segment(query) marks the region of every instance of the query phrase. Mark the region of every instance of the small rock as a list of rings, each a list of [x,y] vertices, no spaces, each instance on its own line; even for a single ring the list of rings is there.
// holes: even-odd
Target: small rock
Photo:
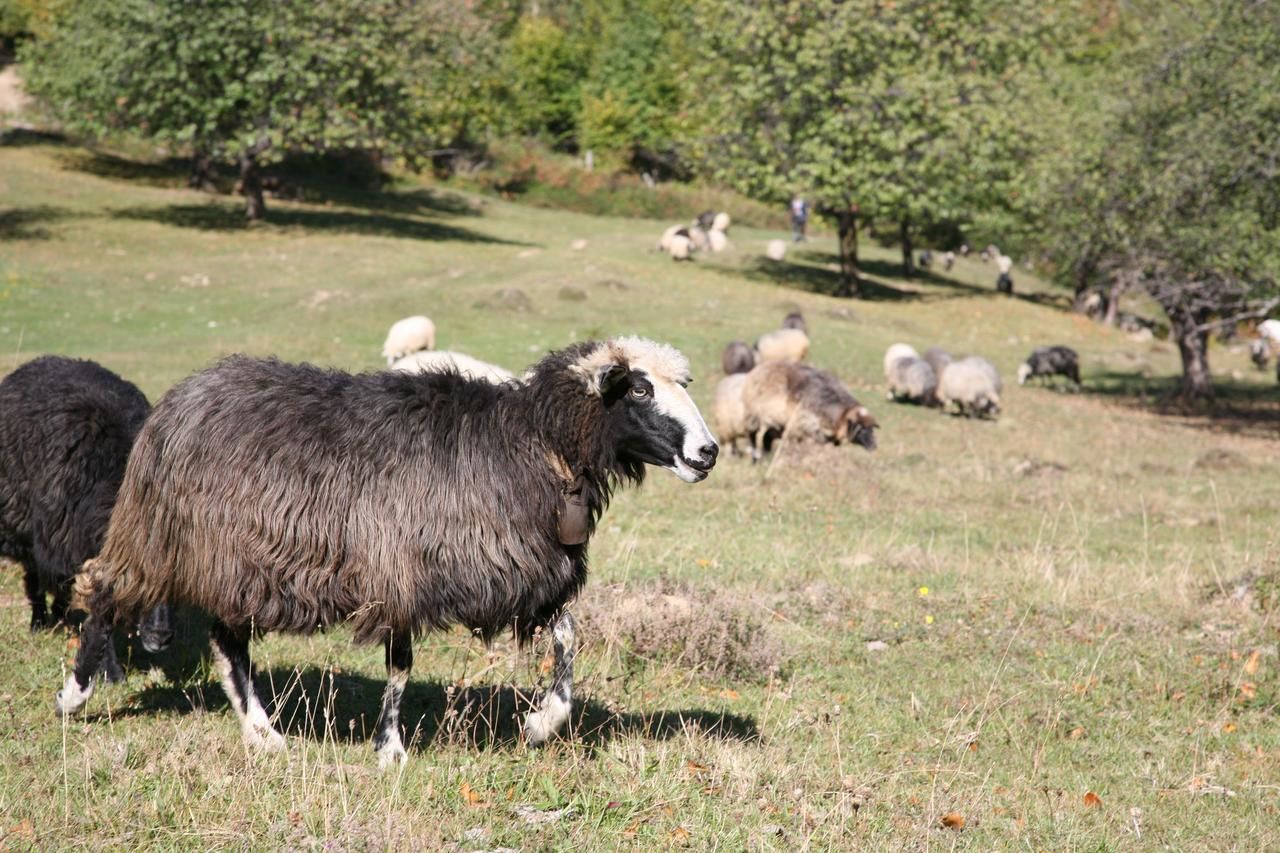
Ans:
[[[889,645],[885,642],[880,640],[866,642],[866,650],[872,652],[885,651],[889,649]]]
[[[775,824],[765,824],[760,827],[760,834],[771,837],[780,837],[784,835],[784,830],[782,826]]]
[[[543,825],[553,823],[571,817],[576,813],[576,809],[572,806],[564,808],[542,810],[531,804],[518,804],[514,810],[516,815],[525,822],[532,825]]]
[[[488,841],[492,834],[491,830],[485,827],[475,827],[463,833],[462,837],[464,841],[473,842],[484,842]]]

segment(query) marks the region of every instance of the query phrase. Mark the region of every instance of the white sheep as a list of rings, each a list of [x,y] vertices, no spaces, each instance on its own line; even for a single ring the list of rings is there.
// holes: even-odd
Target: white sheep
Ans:
[[[669,254],[672,240],[678,234],[683,231],[687,234],[686,226],[678,224],[669,226],[662,234],[657,245],[657,250]]]
[[[694,249],[698,251],[706,251],[713,246],[708,232],[698,226],[693,226],[688,229],[689,238]]]
[[[1259,335],[1273,345],[1280,345],[1280,320],[1272,319],[1263,320],[1258,326],[1257,331]]]
[[[715,389],[712,407],[713,422],[717,440],[723,449],[726,445],[733,455],[739,455],[738,439],[747,437],[746,420],[746,412],[743,399],[743,390],[748,373],[736,373],[728,376],[719,382]]]
[[[719,230],[714,229],[706,233],[707,238],[711,251],[717,253],[725,251],[729,244],[728,239],[724,232]]]
[[[1000,408],[999,390],[991,372],[984,365],[982,359],[966,358],[948,365],[938,383],[938,399],[945,408],[954,403],[960,414],[995,417]]]
[[[766,255],[771,261],[780,262],[784,260],[787,250],[787,245],[786,241],[779,239],[768,241],[766,248]]]
[[[938,380],[932,367],[921,358],[898,358],[891,364],[887,372],[888,398],[896,401],[901,400],[922,404],[931,402],[936,395]]]
[[[726,233],[730,226],[731,222],[730,215],[726,212],[720,212],[715,215],[712,223],[711,230]]]
[[[689,237],[678,234],[671,238],[668,248],[668,253],[673,260],[678,261],[687,261],[691,259],[691,254],[693,247],[692,241]]]
[[[920,357],[918,352],[912,347],[904,343],[893,343],[886,351],[883,365],[886,378],[889,377],[893,363],[900,359],[917,359]]]
[[[997,392],[1002,392],[1003,388],[1002,379],[998,371],[992,363],[986,359],[979,356],[969,356],[961,360],[961,361],[975,366],[987,375],[992,385]]]
[[[389,329],[382,351],[388,365],[392,365],[395,361],[415,352],[435,349],[436,330],[433,322],[427,316],[415,315],[397,321]]]
[[[798,329],[790,328],[783,328],[764,334],[756,341],[755,348],[758,355],[757,362],[799,362],[807,359],[811,343],[806,333]]]
[[[421,351],[397,360],[391,367],[392,370],[408,373],[444,372],[453,369],[467,378],[485,380],[498,385],[514,379],[513,374],[505,369],[461,353],[446,351]]]

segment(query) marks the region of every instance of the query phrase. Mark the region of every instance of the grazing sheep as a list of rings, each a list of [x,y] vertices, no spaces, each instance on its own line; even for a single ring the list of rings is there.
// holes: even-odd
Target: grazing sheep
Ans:
[[[722,367],[725,374],[730,375],[749,372],[756,364],[756,352],[742,341],[734,341],[725,346],[722,356]]]
[[[783,328],[762,335],[755,343],[757,362],[798,362],[807,359],[810,346],[809,338],[805,332],[795,328]]]
[[[722,448],[728,447],[732,455],[739,455],[738,439],[748,437],[746,426],[746,414],[743,399],[743,391],[748,373],[735,373],[727,376],[718,383],[714,393],[712,409],[712,415],[717,441]]]
[[[939,401],[945,408],[954,403],[959,413],[968,416],[993,417],[999,413],[1000,403],[998,383],[993,380],[992,372],[985,367],[982,359],[968,358],[950,363],[939,378],[937,396]]]
[[[664,253],[670,253],[672,239],[678,235],[689,237],[689,231],[687,227],[682,225],[670,225],[662,234],[656,247],[657,250]]]
[[[449,351],[431,351],[416,353],[397,361],[390,369],[404,373],[445,372],[455,372],[467,378],[484,380],[495,384],[499,384],[513,380],[515,375],[505,369],[461,353]]]
[[[729,242],[726,234],[722,231],[714,229],[706,234],[711,252],[718,253],[728,250]]]
[[[715,214],[710,231],[717,231],[726,234],[730,227],[731,221],[730,215],[726,212],[719,212]]]
[[[1262,371],[1266,369],[1270,359],[1270,352],[1271,348],[1267,340],[1261,338],[1257,338],[1250,341],[1249,347],[1250,357],[1255,367]]]
[[[954,361],[953,356],[945,350],[939,347],[931,347],[924,353],[923,358],[933,370],[936,378],[940,379],[945,368]]]
[[[531,368],[526,382],[494,385],[448,373],[406,374],[388,371],[357,375],[235,355],[183,381],[161,399],[137,438],[100,556],[82,574],[90,611],[74,670],[56,699],[61,714],[84,707],[109,626],[163,600],[184,601],[210,613],[213,661],[248,744],[278,749],[284,742],[253,690],[249,638],[272,630],[300,634],[346,623],[358,642],[384,642],[389,675],[373,743],[382,766],[405,759],[398,714],[412,664],[412,640],[416,634],[462,624],[487,640],[510,626],[522,645],[553,624],[555,660],[551,687],[525,722],[526,741],[539,745],[565,724],[571,709],[573,622],[565,607],[586,580],[588,540],[617,483],[642,482],[647,464],[666,468],[690,484],[708,477],[719,449],[684,387],[690,378],[687,360],[673,348],[634,337],[575,345],[550,354]]]
[[[391,326],[382,350],[383,355],[387,360],[388,366],[392,365],[395,361],[415,352],[435,349],[436,330],[433,322],[427,316],[415,315],[398,321]]]
[[[671,238],[668,248],[668,252],[671,258],[675,261],[687,261],[691,260],[691,254],[693,247],[692,241],[688,236],[677,234]]]
[[[846,441],[859,444],[869,451],[876,449],[875,431],[879,424],[832,373],[807,365],[781,362],[769,362],[759,365],[746,376],[742,391],[745,429],[751,440],[753,462],[762,459],[766,436],[779,432],[786,441],[824,440],[839,445]]]
[[[1257,331],[1260,336],[1274,346],[1280,346],[1280,320],[1272,319],[1268,319],[1261,322],[1257,327]]]
[[[705,210],[697,215],[694,220],[696,225],[704,231],[709,231],[713,229],[717,213],[713,210]]]
[[[883,363],[884,372],[887,379],[890,374],[893,363],[901,359],[918,359],[920,354],[912,347],[904,343],[896,343],[889,346],[884,356]]]
[[[1077,386],[1081,385],[1078,354],[1071,348],[1064,346],[1051,346],[1036,348],[1017,370],[1018,385],[1024,385],[1028,379],[1035,377],[1048,377],[1058,375],[1066,376]]]
[[[953,251],[947,251],[942,255],[944,271],[950,272],[954,265],[956,260],[956,253]]]
[[[33,632],[69,619],[73,578],[87,560],[99,552],[133,441],[151,409],[140,389],[93,361],[47,356],[25,363],[0,382],[0,554],[23,565],[25,590],[31,607],[30,627]],[[157,600],[157,610],[143,627],[142,640],[147,650],[156,651],[167,645],[172,635],[167,605]],[[109,642],[101,667],[111,681],[124,678]],[[52,596],[52,608],[47,607],[46,596]]]
[[[768,241],[766,248],[766,255],[771,261],[780,262],[784,260],[787,252],[787,244],[785,240],[776,239]]]
[[[975,366],[985,374],[997,392],[1002,392],[1003,388],[1002,380],[998,371],[992,363],[986,359],[979,356],[967,356],[959,361]]]
[[[782,323],[781,328],[786,329],[796,329],[807,334],[807,323],[802,313],[798,311],[792,311],[786,315]]]
[[[693,250],[698,251],[707,251],[713,248],[713,242],[710,238],[708,232],[704,229],[697,226],[688,229],[688,234]]]
[[[886,377],[888,385],[888,396],[890,400],[927,404],[935,399],[937,388],[937,377],[932,367],[924,359],[908,357],[895,360],[889,367]]]

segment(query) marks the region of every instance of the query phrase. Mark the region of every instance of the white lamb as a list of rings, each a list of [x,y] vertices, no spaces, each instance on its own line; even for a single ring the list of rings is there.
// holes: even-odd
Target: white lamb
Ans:
[[[415,352],[435,349],[436,330],[433,322],[427,316],[415,315],[400,320],[393,324],[389,330],[382,352],[388,365],[392,365],[395,361]]]
[[[408,373],[444,372],[453,369],[467,378],[485,380],[498,385],[514,379],[513,374],[501,367],[485,362],[462,353],[447,351],[420,351],[398,360],[391,366],[392,370]]]
[[[1257,329],[1258,335],[1273,345],[1280,345],[1280,320],[1274,319],[1268,319],[1263,321],[1258,325]]]
[[[718,253],[726,250],[729,244],[728,239],[724,232],[720,230],[713,229],[707,233],[707,240],[712,252]]]
[[[779,239],[768,241],[766,248],[766,255],[771,261],[780,262],[784,260],[787,250],[787,245],[786,241]]]
[[[691,253],[693,246],[692,242],[689,237],[678,234],[671,238],[668,248],[668,253],[673,260],[678,261],[687,261],[691,259]]]
[[[665,253],[669,253],[672,239],[680,232],[687,227],[683,225],[672,225],[665,229],[661,236],[657,246],[658,250]]]
[[[762,335],[756,342],[755,347],[758,357],[757,362],[801,362],[808,358],[810,342],[806,333],[798,329],[790,328],[783,328]]]

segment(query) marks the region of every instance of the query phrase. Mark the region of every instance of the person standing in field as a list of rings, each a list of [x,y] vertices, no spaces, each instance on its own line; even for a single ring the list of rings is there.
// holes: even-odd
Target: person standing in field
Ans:
[[[795,196],[790,203],[790,217],[793,234],[793,241],[798,243],[805,240],[805,231],[807,222],[808,210],[807,202],[801,196]]]

